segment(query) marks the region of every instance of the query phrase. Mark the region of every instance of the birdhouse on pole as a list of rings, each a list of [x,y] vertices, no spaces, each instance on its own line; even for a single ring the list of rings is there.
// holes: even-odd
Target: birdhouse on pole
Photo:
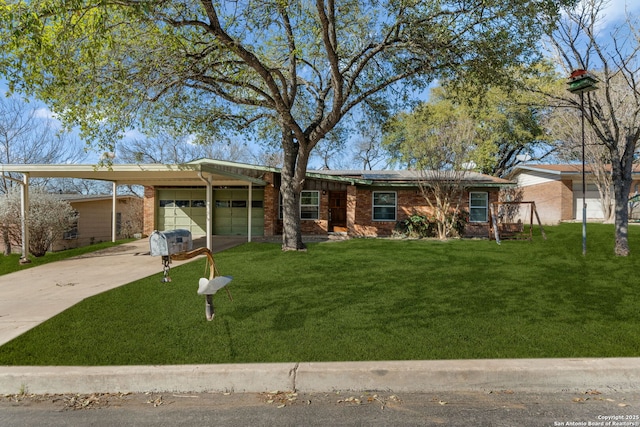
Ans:
[[[568,79],[568,91],[575,94],[579,94],[595,90],[597,89],[596,83],[598,82],[594,75],[590,73],[583,69],[578,69],[573,71]]]

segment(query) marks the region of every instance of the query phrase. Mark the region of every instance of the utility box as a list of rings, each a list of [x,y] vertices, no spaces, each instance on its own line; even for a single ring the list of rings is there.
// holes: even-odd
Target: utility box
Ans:
[[[177,230],[159,231],[154,231],[149,238],[151,256],[169,256],[175,254],[192,250],[193,246],[191,232],[184,229],[175,229]]]

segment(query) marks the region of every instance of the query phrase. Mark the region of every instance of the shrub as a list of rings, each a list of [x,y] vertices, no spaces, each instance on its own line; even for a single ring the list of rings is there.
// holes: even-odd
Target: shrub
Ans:
[[[406,219],[396,222],[393,234],[396,237],[427,238],[437,236],[437,220],[432,216],[422,215],[414,213]],[[464,233],[464,229],[469,219],[469,215],[467,211],[462,210],[457,212],[457,214],[451,213],[447,216],[446,221],[451,223],[451,229],[453,233],[453,237],[462,237]]]
[[[397,222],[394,231],[394,235],[400,237],[422,238],[435,236],[435,219],[424,215],[414,214],[403,220]]]
[[[452,229],[458,237],[462,237],[464,235],[464,231],[465,227],[469,220],[469,213],[465,210],[459,210],[456,216],[453,220],[452,225]]]
[[[77,220],[77,215],[69,203],[55,195],[48,193],[41,189],[35,188],[30,190],[29,199],[28,225],[29,235],[29,252],[37,257],[44,256],[54,241],[62,237],[63,233],[71,229]],[[22,245],[21,221],[21,202],[20,189],[16,189],[5,195],[0,203],[0,223],[5,231],[7,231],[12,242],[18,245]]]

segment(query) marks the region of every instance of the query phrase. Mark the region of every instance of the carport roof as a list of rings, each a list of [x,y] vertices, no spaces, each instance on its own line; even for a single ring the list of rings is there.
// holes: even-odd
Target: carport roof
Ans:
[[[0,173],[21,173],[33,178],[73,178],[99,180],[115,182],[119,184],[132,184],[152,186],[199,186],[203,185],[202,177],[211,178],[213,185],[236,185],[250,182],[255,185],[265,185],[266,183],[261,177],[267,170],[263,168],[230,162],[207,160],[202,160],[194,162],[181,164],[115,164],[108,166],[104,166],[85,164],[0,164]]]

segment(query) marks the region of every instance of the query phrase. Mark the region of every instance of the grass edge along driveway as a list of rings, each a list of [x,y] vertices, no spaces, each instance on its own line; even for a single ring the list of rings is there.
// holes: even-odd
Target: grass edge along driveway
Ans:
[[[53,252],[47,252],[44,256],[40,257],[28,256],[30,263],[22,264],[19,262],[21,258],[21,254],[15,253],[8,255],[0,255],[0,275],[8,274],[17,271],[49,263],[58,261],[92,252],[126,243],[135,239],[124,239],[113,242],[102,242],[77,248]]]
[[[203,259],[172,269],[172,283],[161,283],[159,274],[88,299],[0,347],[0,365],[108,365],[393,360],[582,357],[640,357],[640,302],[636,273],[640,264],[639,229],[630,226],[631,257],[617,258],[613,255],[613,225],[588,224],[588,256],[582,256],[580,223],[545,228],[549,239],[545,241],[537,233],[532,241],[505,241],[500,245],[488,240],[408,240],[364,239],[310,244],[307,252],[281,252],[279,244],[249,243],[215,255],[221,274],[235,276],[230,288],[234,298],[231,302],[223,291],[215,295],[216,319],[209,323],[204,318],[204,298],[196,294],[198,279],[206,274]]]

